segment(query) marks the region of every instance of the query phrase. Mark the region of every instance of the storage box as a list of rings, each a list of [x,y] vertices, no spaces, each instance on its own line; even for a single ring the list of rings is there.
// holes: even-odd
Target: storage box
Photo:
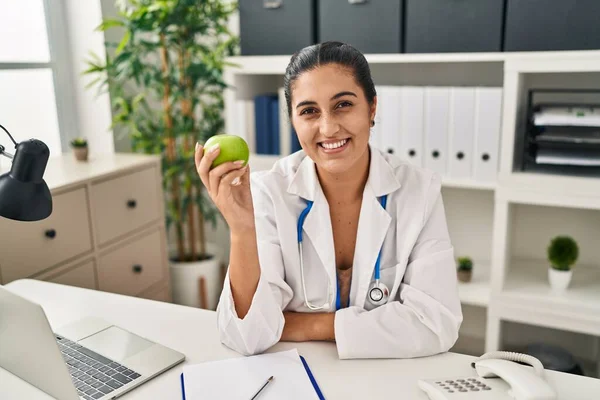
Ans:
[[[239,2],[240,26],[240,43],[242,55],[290,55],[299,50],[316,42],[315,22],[316,0],[245,0]]]
[[[507,0],[507,6],[504,51],[536,51],[600,49],[600,0]]]
[[[503,15],[505,0],[406,0],[406,22],[405,53],[458,52],[494,52],[501,51]]]
[[[318,42],[333,40],[348,43],[364,53],[397,53],[401,52],[403,18],[402,0],[369,1],[365,0],[319,0],[318,25],[319,29]]]

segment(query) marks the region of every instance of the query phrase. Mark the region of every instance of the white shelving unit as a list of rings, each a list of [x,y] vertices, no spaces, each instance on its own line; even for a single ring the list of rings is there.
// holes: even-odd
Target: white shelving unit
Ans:
[[[600,178],[571,177],[520,172],[520,138],[524,128],[527,93],[528,88],[559,87],[573,88],[588,87],[600,88],[600,51],[565,51],[561,52],[546,52],[410,54],[370,54],[366,56],[376,85],[494,86],[503,88],[502,128],[497,182],[487,182],[443,178],[443,193],[450,233],[458,256],[465,254],[472,255],[475,261],[473,282],[459,285],[460,298],[466,309],[484,310],[485,321],[470,321],[468,325],[481,328],[476,335],[485,348],[470,349],[473,354],[514,347],[516,343],[505,343],[502,337],[518,337],[532,327],[536,329],[560,330],[568,339],[561,338],[560,344],[573,352],[587,357],[586,362],[597,367],[588,373],[595,376],[600,370],[600,228]],[[291,56],[247,56],[228,59],[236,66],[226,68],[225,79],[234,88],[226,90],[226,131],[246,138],[246,132],[237,131],[236,99],[250,100],[257,94],[276,90],[283,85],[283,74]],[[565,294],[551,292],[547,276],[546,247],[550,239],[557,234],[571,234],[580,244],[580,263],[575,267],[573,281]],[[251,170],[269,169],[279,157],[252,154],[250,158]],[[519,331],[505,335],[504,322]],[[569,334],[586,335],[586,340],[569,339]]]

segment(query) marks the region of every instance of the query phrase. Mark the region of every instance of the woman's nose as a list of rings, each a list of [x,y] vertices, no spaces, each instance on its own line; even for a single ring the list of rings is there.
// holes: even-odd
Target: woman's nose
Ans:
[[[339,131],[340,127],[338,122],[334,118],[324,115],[320,121],[319,128],[321,134],[328,137],[333,136]]]

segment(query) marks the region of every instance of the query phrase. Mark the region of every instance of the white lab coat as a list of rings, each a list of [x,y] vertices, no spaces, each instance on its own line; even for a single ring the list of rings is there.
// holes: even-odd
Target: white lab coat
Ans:
[[[449,237],[441,194],[441,180],[438,174],[411,165],[371,147],[370,169],[362,200],[353,266],[349,307],[336,311],[334,326],[339,358],[407,358],[431,355],[446,351],[455,343],[463,317],[457,289],[454,253]],[[279,341],[284,327],[283,311],[313,312],[305,306],[301,279],[297,235],[298,216],[306,206],[306,200],[313,200],[314,204],[304,223],[303,253],[307,296],[313,305],[331,304],[330,312],[335,312],[337,283],[333,236],[328,204],[319,183],[313,161],[301,151],[278,161],[271,170],[251,173],[251,186],[254,205],[261,276],[249,311],[243,319],[237,317],[227,274],[217,310],[220,339],[227,346],[245,355],[261,353]],[[367,291],[374,278],[375,261],[382,244],[381,267],[381,280],[391,290],[388,303],[374,308],[367,299]],[[384,194],[389,195],[385,211],[377,199]]]

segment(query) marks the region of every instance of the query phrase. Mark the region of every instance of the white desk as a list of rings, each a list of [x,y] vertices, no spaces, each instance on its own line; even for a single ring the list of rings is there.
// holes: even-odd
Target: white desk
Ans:
[[[216,317],[214,312],[137,298],[66,286],[34,280],[19,280],[6,285],[10,290],[42,305],[53,329],[90,314],[101,317],[142,336],[178,350],[187,356],[184,362],[130,392],[123,399],[172,399],[177,400],[181,398],[179,377],[183,365],[240,356],[220,344],[216,327]],[[334,343],[280,343],[269,350],[278,351],[296,347],[307,360],[324,394],[327,399],[428,399],[417,386],[417,379],[425,377],[433,378],[458,375],[475,375],[469,364],[473,357],[451,353],[421,359],[389,360],[339,360]],[[548,371],[547,379],[557,391],[561,400],[600,399],[600,380]],[[0,399],[10,399],[49,400],[48,396],[0,368]]]

